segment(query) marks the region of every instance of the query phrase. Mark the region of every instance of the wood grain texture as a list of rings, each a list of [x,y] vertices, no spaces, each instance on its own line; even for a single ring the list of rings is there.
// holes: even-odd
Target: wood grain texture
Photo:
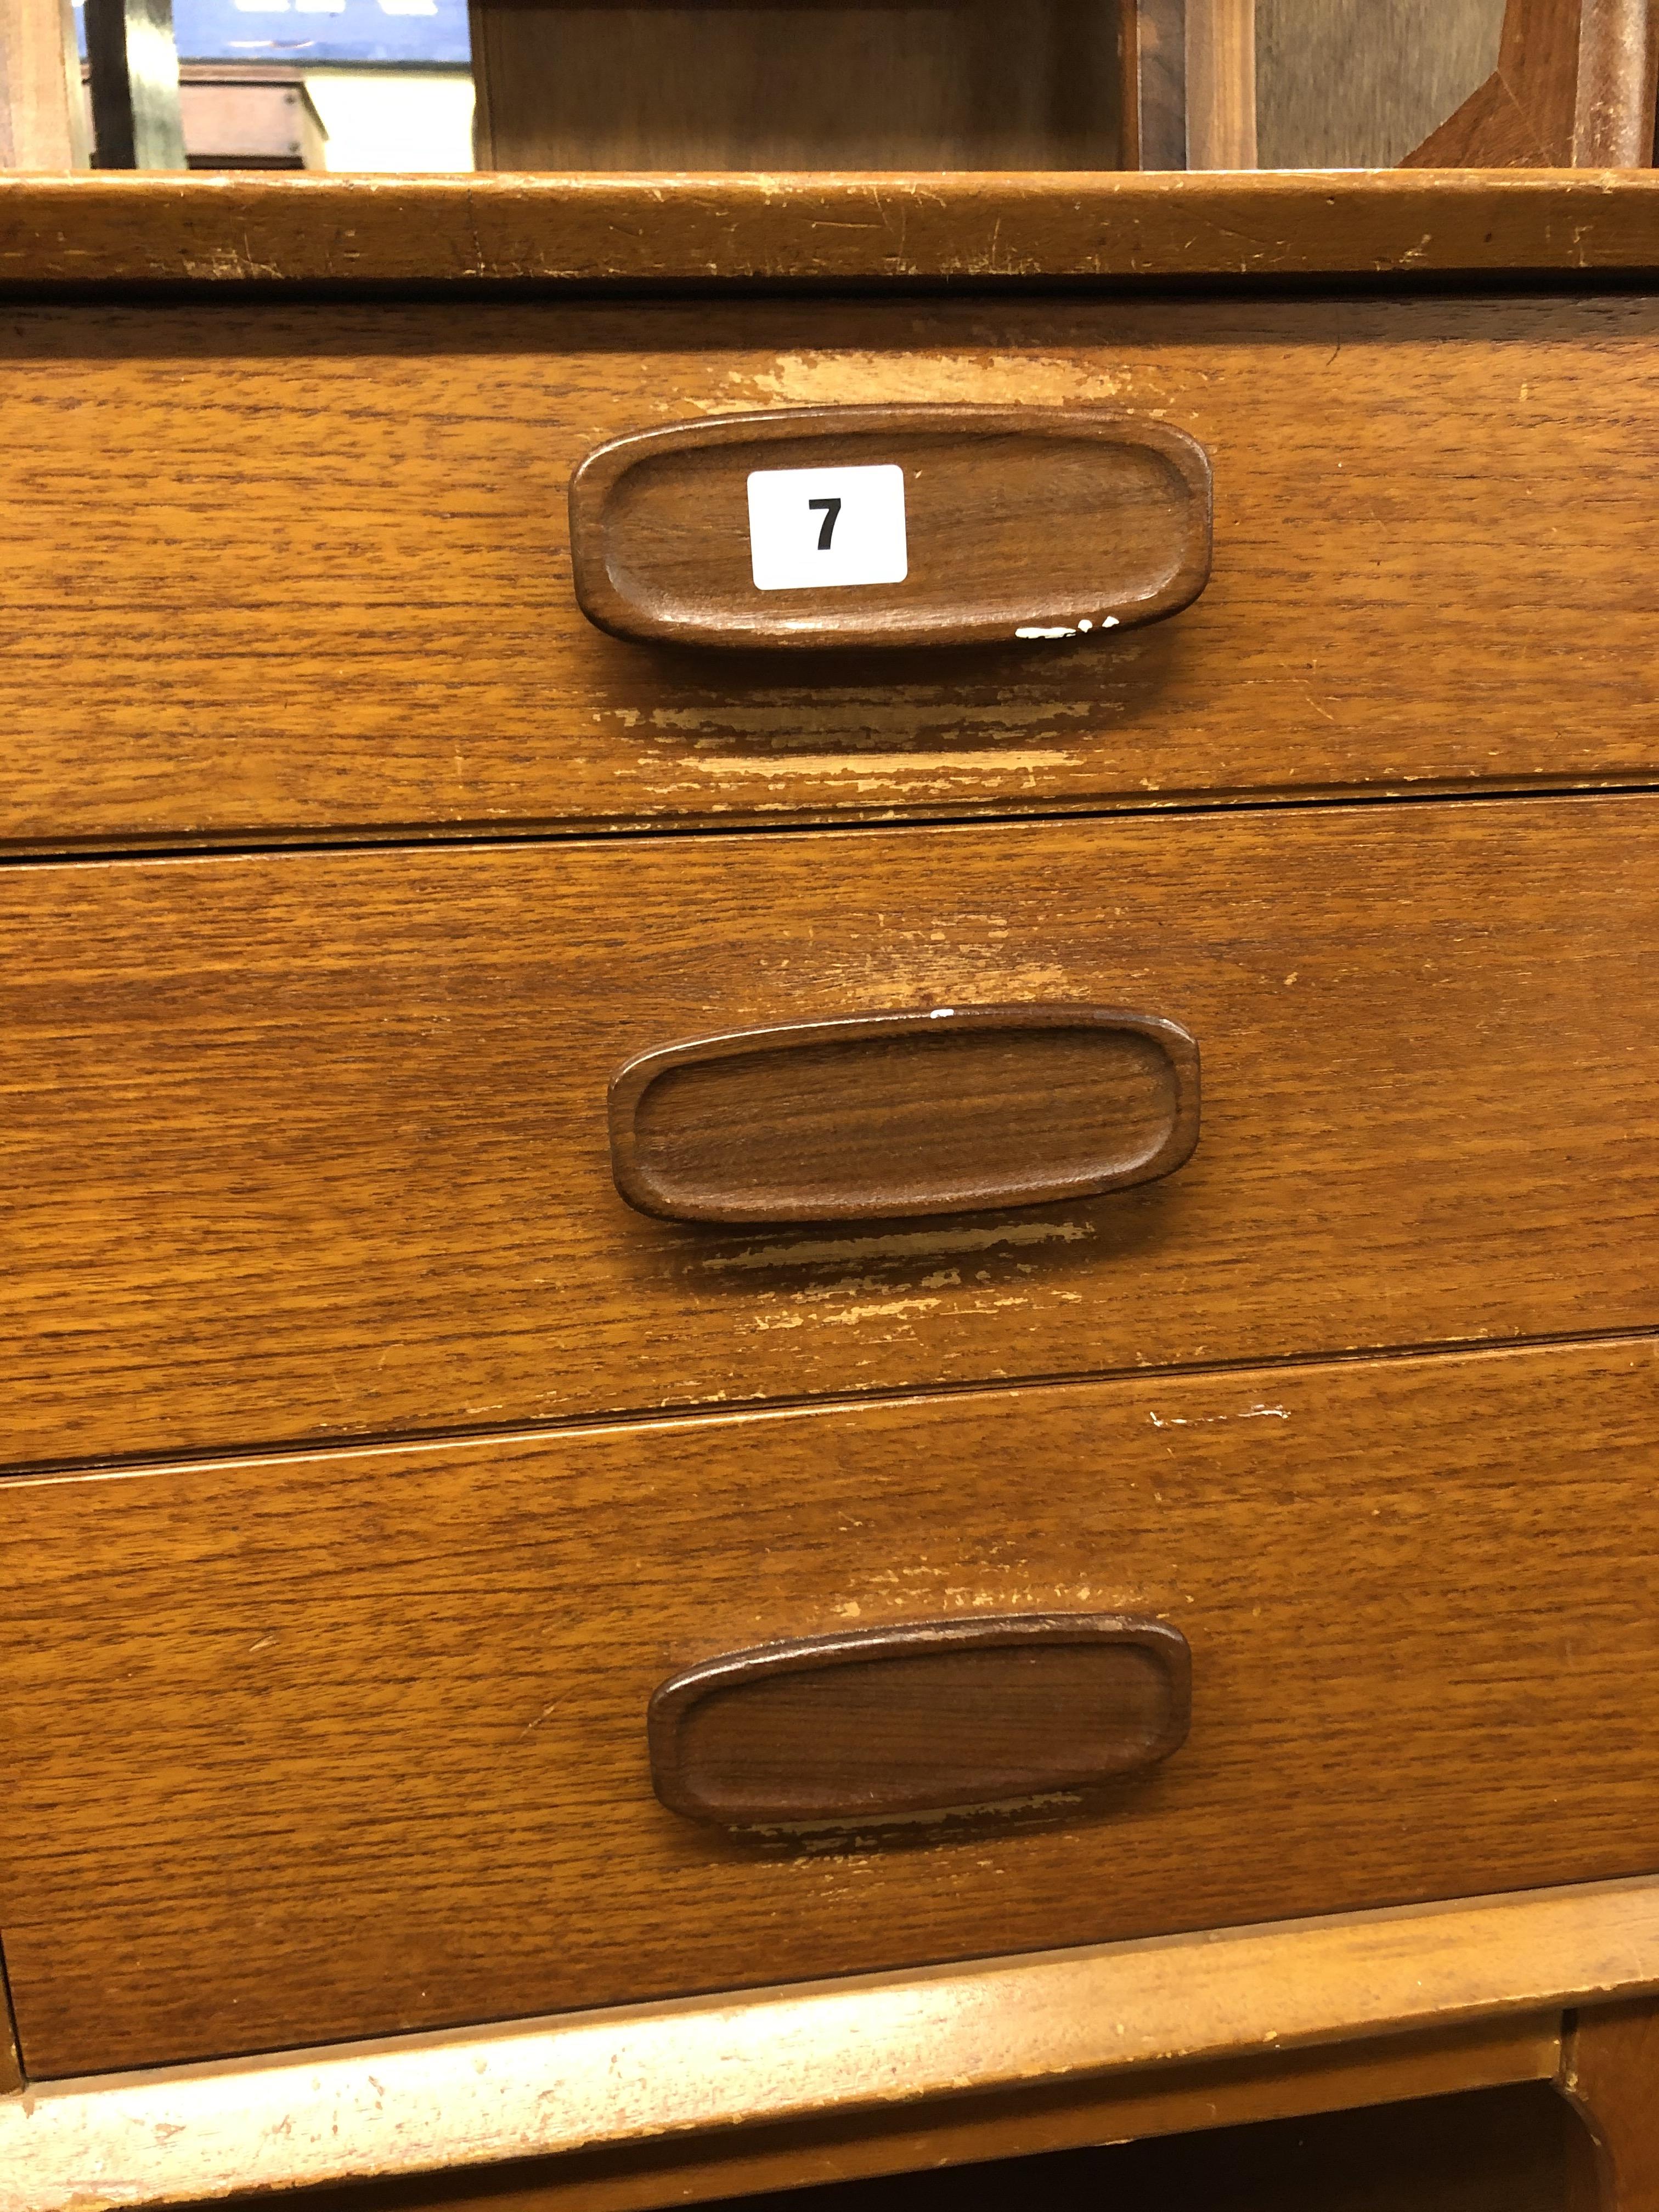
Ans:
[[[45,2076],[1121,1937],[1634,1873],[1654,1865],[1659,1630],[1641,1596],[1659,1564],[1652,1460],[1659,1368],[1652,1340],[885,1402],[855,1410],[713,1419],[9,1486],[9,1693],[0,1720],[9,1796],[0,1914],[27,2071]],[[675,1817],[653,1796],[642,1725],[652,1689],[677,1668],[757,1643],[918,1619],[1087,1607],[1177,1622],[1192,1646],[1196,1692],[1188,1745],[1147,1776],[1015,1814],[782,1833],[761,1844]],[[1438,1954],[1414,1964],[1421,2021],[1455,2020]],[[896,2094],[924,2088],[875,2039],[867,2056]],[[1352,1963],[1340,1994],[1355,2034],[1375,2024]],[[1112,2042],[1126,2013],[1094,2009],[1079,2024]],[[1581,1948],[1570,1988],[1594,1991],[1593,1960]],[[1640,1950],[1626,1899],[1621,1972]]]
[[[1655,776],[1659,747],[1645,678],[1651,593],[1632,550],[1648,526],[1659,435],[1650,391],[1659,301],[1598,301],[1268,302],[404,306],[19,309],[0,334],[8,440],[0,453],[0,510],[12,550],[0,589],[0,839],[27,846],[507,830],[516,827],[1161,805],[1192,797]],[[965,654],[855,656],[808,670],[766,656],[698,656],[617,643],[584,620],[572,596],[564,507],[569,474],[599,440],[708,409],[945,399],[1159,411],[1214,454],[1217,566],[1201,598],[1175,620],[1133,635]]]
[[[210,289],[273,282],[325,285],[459,279],[482,284],[870,282],[881,286],[942,276],[988,285],[1069,276],[1142,287],[1164,276],[1390,276],[1413,284],[1443,275],[1655,272],[1659,180],[1638,175],[1509,174],[1050,175],[598,176],[568,173],[538,177],[22,178],[0,180],[0,284],[178,283]]]
[[[588,619],[621,637],[696,647],[836,651],[923,647],[932,651],[1107,633],[1165,617],[1192,603],[1210,573],[1212,486],[1208,460],[1195,440],[1151,420],[1095,409],[833,406],[748,412],[635,434],[592,453],[572,476],[569,502],[573,589]],[[900,469],[908,569],[898,582],[777,591],[757,585],[745,488],[753,472],[873,467]],[[818,518],[801,489],[799,514],[817,550],[833,555],[840,511]]]
[[[1123,167],[1146,171],[1249,171],[1256,167],[1255,0],[1119,0],[1119,60]]]
[[[88,126],[70,0],[0,0],[0,171],[64,172],[88,167]]]
[[[1659,921],[1659,802],[1634,795],[951,829],[58,865],[9,869],[0,884],[0,1431],[10,1464],[536,1422],[639,1409],[1653,1326],[1652,1224],[1659,1201],[1659,1010],[1650,985]],[[1178,1175],[1093,1200],[940,1221],[771,1228],[659,1222],[625,1205],[611,1181],[605,1086],[634,1053],[701,1030],[1063,997],[1152,1007],[1203,1041],[1204,1142]]]
[[[1254,170],[1257,155],[1255,53],[1255,0],[1185,0],[1185,85],[1187,106],[1187,168],[1194,171]]]
[[[14,2021],[11,2014],[9,1993],[4,1984],[3,1973],[0,1971],[0,2096],[22,2087],[22,2075]]]
[[[653,2212],[655,2208],[896,2173],[916,2177],[953,2172],[970,2161],[1032,2157],[1036,2154],[1455,2094],[1466,2089],[1553,2078],[1561,2049],[1559,2014],[1231,2061],[1119,2072],[1002,2095],[958,2095],[884,2113],[866,2112],[539,2160],[317,2189],[294,2203],[300,2212]],[[1047,2168],[1024,2167],[1021,2177],[1035,2183]]]
[[[1263,168],[1390,167],[1429,135],[1492,71],[1497,63],[1505,0],[1256,0],[1256,42],[1260,161]]]
[[[1575,2159],[1568,2212],[1653,2212],[1659,2204],[1659,2137],[1654,2127],[1654,2087],[1659,2067],[1659,2006],[1650,1997],[1631,2002],[1586,2008],[1571,2018],[1565,2040],[1560,2075],[1561,2089],[1583,2122],[1583,2138]]]
[[[1187,0],[1118,0],[1121,164],[1127,170],[1144,172],[1183,171],[1188,167],[1186,56]]]
[[[1655,160],[1656,106],[1659,102],[1659,0],[1596,0],[1583,12],[1573,130],[1575,161],[1583,166],[1651,167]]]
[[[32,2087],[29,2098],[0,2100],[0,2205],[7,2212],[68,2212],[100,2160],[106,2191],[132,2202],[183,2201],[233,2193],[256,2171],[271,2189],[580,2152],[650,2160],[667,2150],[677,2185],[693,2181],[698,2153],[786,2154],[806,2126],[899,2138],[947,2124],[946,2097],[987,2149],[1009,2144],[994,2099],[1017,2100],[1039,2126],[1049,2100],[1130,2097],[1146,2122],[1194,2124],[1206,2077],[1212,2094],[1237,2066],[1268,2097],[1341,2060],[1344,2045],[1364,2069],[1383,2036],[1399,2057],[1470,2084],[1483,2076],[1441,2043],[1459,2030],[1499,2038],[1488,2080],[1527,2079],[1559,2058],[1559,2036],[1538,2019],[1567,1992],[1611,1998],[1659,1983],[1659,1883],[1636,1881],[1115,1945],[486,2028]]]
[[[1180,1748],[1190,1720],[1191,1660],[1185,1638],[1167,1624],[1111,1613],[1021,1613],[938,1622],[925,1620],[772,1644],[702,1661],[657,1686],[647,1712],[653,1788],[670,1810],[733,1828],[828,1820],[846,1822],[1025,1800],[1048,1790],[1087,1789],[1149,1768]]]
[[[1109,12],[1091,0],[954,0],[949,7],[895,0],[876,8],[836,0],[783,7],[719,0],[647,0],[647,4],[543,4],[543,0],[473,0],[471,47],[479,94],[477,148],[480,167],[514,171],[1088,171],[1115,168],[1115,52]]]
[[[639,1210],[667,1219],[767,1223],[933,1217],[1085,1199],[1158,1179],[1186,1164],[1199,1139],[1200,1084],[1199,1048],[1185,1030],[1159,1017],[1065,1002],[924,1010],[736,1033],[653,1049],[629,1060],[611,1079],[607,1099],[612,1171],[620,1194]]]
[[[1407,165],[1435,168],[1462,166],[1565,167],[1576,165],[1574,123],[1583,18],[1606,6],[1607,1],[1559,0],[1506,0],[1497,69],[1405,161]]]
[[[1654,160],[1656,67],[1659,65],[1659,8],[1653,0],[1507,0],[1496,70],[1405,161],[1417,167],[1649,167]]]

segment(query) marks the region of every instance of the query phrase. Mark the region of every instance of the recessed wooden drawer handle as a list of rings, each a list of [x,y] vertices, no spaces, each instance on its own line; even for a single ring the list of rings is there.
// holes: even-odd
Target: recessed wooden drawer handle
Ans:
[[[1082,1199],[1168,1175],[1193,1153],[1199,1131],[1200,1078],[1197,1043],[1176,1022],[1113,1008],[1065,1004],[920,1010],[744,1031],[674,1044],[629,1060],[610,1086],[610,1125],[614,1178],[623,1198],[641,1212],[675,1219],[736,1223],[822,1221],[951,1213]]]
[[[590,621],[622,637],[720,648],[957,646],[1095,637],[1178,611],[1204,588],[1211,561],[1211,471],[1203,448],[1186,432],[1102,409],[901,405],[806,408],[707,419],[617,439],[586,457],[570,483],[570,527],[575,596]]]
[[[650,1702],[647,1726],[653,1784],[664,1805],[689,1817],[733,1826],[861,1818],[1018,1799],[1048,1791],[1081,1788],[1148,1768],[1178,1748],[1188,1733],[1190,1707],[1190,1649],[1177,1629],[1148,1619],[1081,1613],[975,1618],[858,1632],[763,1646],[702,1663],[661,1684]]]

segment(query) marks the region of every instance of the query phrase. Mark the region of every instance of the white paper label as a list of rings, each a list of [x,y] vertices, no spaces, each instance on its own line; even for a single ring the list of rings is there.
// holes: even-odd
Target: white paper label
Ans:
[[[753,579],[760,591],[788,590],[902,582],[908,572],[903,470],[895,464],[851,467],[752,471],[746,477]]]

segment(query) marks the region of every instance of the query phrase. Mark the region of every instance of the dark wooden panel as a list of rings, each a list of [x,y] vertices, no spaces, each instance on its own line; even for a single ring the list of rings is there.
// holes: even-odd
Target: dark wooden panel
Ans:
[[[1653,1868],[1659,1822],[1659,1621],[1645,1595],[1659,1572],[1658,1369],[1653,1341],[1115,1382],[756,1417],[732,1416],[98,1478],[21,1480],[7,1487],[7,1681],[0,1739],[8,1794],[0,1915],[27,2066],[45,2075],[955,1958],[1641,1872]],[[933,1818],[759,1844],[668,1813],[653,1795],[643,1725],[651,1692],[674,1670],[772,1639],[1019,1611],[1121,1611],[1176,1623],[1192,1646],[1195,1693],[1189,1741],[1152,1772],[1021,1815]]]
[[[1199,1138],[1200,1061],[1194,1040],[1176,1024],[1121,1010],[1064,1003],[1007,1007],[948,1007],[744,1032],[653,1050],[628,1062],[609,1086],[612,1168],[620,1194],[641,1211],[669,1218],[729,1223],[866,1219],[960,1213],[1085,1199],[1158,1179],[1185,1164]]]
[[[590,454],[571,479],[572,574],[577,599],[591,619],[620,636],[726,648],[953,647],[1108,634],[1178,611],[1203,589],[1211,559],[1211,471],[1201,447],[1184,434],[1108,411],[1052,408],[822,408],[752,413],[636,434]],[[763,585],[752,473],[897,469],[896,578],[811,586]],[[855,525],[859,501],[811,501],[814,484],[799,487],[799,533],[809,567],[834,562]]]
[[[1055,2212],[1097,2212],[1098,2207],[1169,2206],[1172,2212],[1572,2212],[1567,2179],[1577,2130],[1572,2116],[1547,2087],[1531,2084],[1370,2110],[1357,2110],[1192,2133],[1163,2142],[1114,2144],[1026,2161],[1003,2161],[943,2174],[925,2172],[885,2181],[728,2200],[748,2212],[1001,2212],[1012,2203],[1038,2201]],[[1608,2200],[1607,2212],[1625,2212],[1621,2201]]]
[[[0,599],[0,837],[19,842],[256,836],[578,823],[1165,804],[1190,794],[1654,775],[1659,752],[1644,678],[1652,622],[1643,543],[1659,457],[1650,386],[1659,305],[1618,300],[790,302],[15,309],[0,335],[8,439],[0,456],[0,514],[9,550]],[[812,667],[620,645],[584,620],[571,592],[565,505],[569,474],[598,441],[656,421],[749,406],[912,401],[1118,407],[1187,429],[1215,457],[1217,567],[1201,598],[1175,620],[1138,633],[947,656],[857,656]]]
[[[1030,1798],[1048,1790],[1085,1788],[1150,1767],[1180,1747],[1190,1718],[1190,1654],[1183,1637],[1167,1625],[1099,1613],[1026,1614],[939,1623],[925,1621],[767,1645],[705,1662],[660,1685],[650,1701],[648,1734],[653,1788],[670,1810],[733,1826],[791,1821],[878,1820],[892,1814]]]
[[[258,856],[11,868],[0,884],[0,1437],[11,1463],[538,1421],[610,1411],[1646,1326],[1656,1319],[1651,1225],[1659,1210],[1659,801],[1632,796],[842,834]],[[617,1066],[668,1037],[938,1006],[1074,999],[1152,1007],[1203,1041],[1205,1139],[1179,1174],[1089,1200],[912,1223],[763,1226],[659,1221],[627,1206],[613,1183],[605,1098]]]
[[[1125,168],[1141,171],[1185,171],[1188,167],[1186,66],[1186,0],[1118,0],[1120,87],[1122,106],[1121,157]]]
[[[1577,2130],[1572,2116],[1543,2084],[1431,2099],[1382,2109],[1357,2110],[1200,2131],[1164,2141],[1119,2143],[1027,2160],[1005,2160],[945,2173],[923,2172],[884,2181],[730,2199],[731,2212],[1000,2212],[1012,2203],[1036,2201],[1055,2212],[1098,2212],[1098,2208],[1166,2206],[1177,2212],[1572,2212],[1567,2179]]]
[[[1098,170],[1116,167],[1115,48],[1109,9],[1087,0],[881,0],[874,6],[839,0],[488,0],[471,10],[479,167],[508,171]]]

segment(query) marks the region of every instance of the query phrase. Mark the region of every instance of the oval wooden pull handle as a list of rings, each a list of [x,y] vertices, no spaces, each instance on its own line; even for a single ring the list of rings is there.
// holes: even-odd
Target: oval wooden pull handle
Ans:
[[[1101,409],[917,404],[871,407],[824,406],[708,418],[624,436],[590,453],[572,478],[569,500],[573,575],[578,603],[592,623],[623,638],[709,647],[854,649],[1091,640],[1178,611],[1204,588],[1212,559],[1211,468],[1203,449],[1188,434],[1158,422]]]
[[[1141,1771],[1168,1757],[1186,1739],[1190,1717],[1190,1650],[1178,1629],[1152,1620],[1087,1613],[979,1617],[864,1631],[762,1646],[695,1666],[660,1685],[650,1702],[647,1730],[653,1786],[665,1806],[688,1817],[732,1826],[860,1819],[1006,1801],[1095,1784]]]
[[[613,1174],[622,1196],[641,1212],[673,1219],[733,1223],[782,1223],[944,1214],[1072,1200],[1144,1182],[1170,1173],[1192,1155],[1199,1133],[1200,1072],[1196,1042],[1176,1022],[1121,1009],[1066,1005],[924,1009],[732,1033],[659,1048],[628,1061],[611,1081],[609,1103]]]

